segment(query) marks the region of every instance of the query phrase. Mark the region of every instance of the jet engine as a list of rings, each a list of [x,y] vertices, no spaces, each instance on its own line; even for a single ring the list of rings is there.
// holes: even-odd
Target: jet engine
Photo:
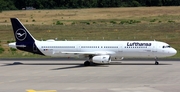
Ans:
[[[111,62],[111,58],[110,55],[101,55],[99,56],[94,56],[92,59],[93,62],[99,64],[110,63]]]

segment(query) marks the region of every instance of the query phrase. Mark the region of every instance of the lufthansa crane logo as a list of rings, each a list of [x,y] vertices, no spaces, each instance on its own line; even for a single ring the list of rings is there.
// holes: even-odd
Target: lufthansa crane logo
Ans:
[[[26,38],[27,34],[25,30],[21,28],[17,30],[15,34],[17,39],[20,41],[22,41]]]

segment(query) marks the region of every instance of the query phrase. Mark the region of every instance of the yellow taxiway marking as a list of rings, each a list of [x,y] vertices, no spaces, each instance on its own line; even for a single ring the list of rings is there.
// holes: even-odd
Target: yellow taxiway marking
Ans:
[[[58,92],[55,90],[37,90],[29,89],[31,90],[26,90],[26,92]]]

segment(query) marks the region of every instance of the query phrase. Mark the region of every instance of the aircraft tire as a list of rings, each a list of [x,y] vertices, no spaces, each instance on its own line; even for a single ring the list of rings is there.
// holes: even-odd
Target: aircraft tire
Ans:
[[[84,64],[84,66],[90,66],[90,62],[89,61],[85,61]]]
[[[155,65],[159,65],[159,61],[158,63],[156,60]]]

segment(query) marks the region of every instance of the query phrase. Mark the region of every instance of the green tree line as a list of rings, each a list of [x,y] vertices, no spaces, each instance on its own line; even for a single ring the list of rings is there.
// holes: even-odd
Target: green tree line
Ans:
[[[64,9],[71,8],[69,9],[78,8],[95,8],[112,7],[132,7],[149,6],[179,6],[180,4],[180,0],[0,0],[0,10],[15,10],[19,9],[19,10],[26,7],[33,7],[37,9]]]

